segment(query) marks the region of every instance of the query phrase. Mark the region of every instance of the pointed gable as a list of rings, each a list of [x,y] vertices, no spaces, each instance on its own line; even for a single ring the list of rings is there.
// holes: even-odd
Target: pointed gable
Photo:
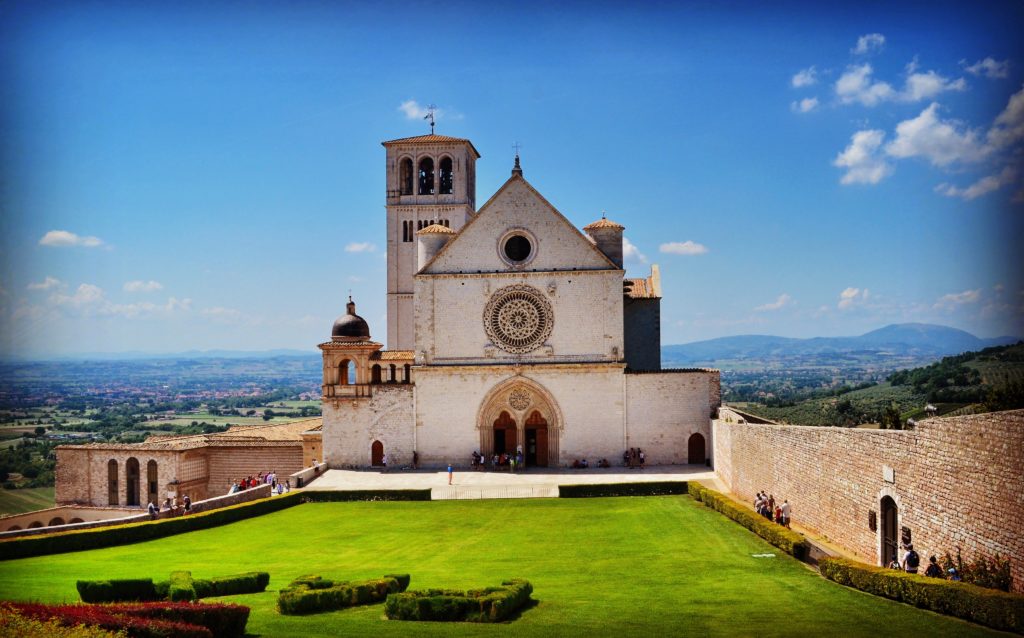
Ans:
[[[478,212],[476,216],[421,270],[421,274],[496,272],[572,270],[619,270],[585,235],[576,228],[521,176],[513,175]],[[502,256],[504,240],[515,234],[523,235],[532,243],[531,257],[524,263],[514,266]]]

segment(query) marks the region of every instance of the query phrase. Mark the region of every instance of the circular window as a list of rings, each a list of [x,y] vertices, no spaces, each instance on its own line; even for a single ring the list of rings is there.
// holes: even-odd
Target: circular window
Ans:
[[[530,256],[532,249],[532,245],[529,239],[522,235],[513,235],[506,240],[503,249],[505,255],[510,262],[519,263],[526,261]]]
[[[484,325],[487,335],[497,347],[514,354],[522,354],[537,349],[551,333],[553,325],[553,313],[550,304],[540,291],[526,285],[513,285],[498,290],[487,304],[484,313]]]

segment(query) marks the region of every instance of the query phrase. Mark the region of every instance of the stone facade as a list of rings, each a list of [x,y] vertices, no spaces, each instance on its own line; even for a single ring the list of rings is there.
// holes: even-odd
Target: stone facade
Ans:
[[[914,547],[923,557],[961,550],[966,561],[979,554],[1000,555],[1011,560],[1015,590],[1024,591],[1024,437],[1024,410],[924,420],[908,431],[746,424],[740,415],[723,407],[713,426],[715,472],[733,493],[749,502],[762,489],[792,504],[794,521],[821,534],[870,563],[883,564],[891,557],[883,556],[882,500],[887,498],[896,504],[897,530],[909,529]]]
[[[404,188],[400,162],[405,158],[433,157],[444,151],[438,135],[384,142],[388,152],[388,350],[370,339],[369,325],[354,313],[354,304],[336,321],[331,341],[323,343],[323,442],[326,463],[335,467],[381,465],[385,453],[391,466],[411,464],[414,450],[421,465],[466,464],[475,450],[488,455],[523,452],[527,465],[564,466],[581,459],[618,461],[628,447],[641,447],[651,463],[706,463],[711,415],[719,401],[718,371],[697,370],[678,373],[660,371],[660,276],[655,265],[649,279],[625,279],[622,267],[623,226],[604,218],[578,230],[527,182],[517,160],[510,179],[476,212],[471,175],[476,154],[470,141],[444,137],[445,148],[458,150],[452,193],[445,195],[392,195],[392,188]],[[379,362],[394,362],[405,373],[393,378],[374,371]],[[441,202],[450,217],[456,204],[469,206],[456,220],[439,214]],[[408,220],[413,220],[419,259],[415,261]],[[689,453],[694,434],[701,444],[698,455]],[[411,312],[412,342],[405,339]]]

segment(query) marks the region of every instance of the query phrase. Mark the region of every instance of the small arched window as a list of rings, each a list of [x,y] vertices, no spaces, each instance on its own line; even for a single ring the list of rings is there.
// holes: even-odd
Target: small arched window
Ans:
[[[399,170],[399,186],[401,195],[411,195],[413,192],[413,163],[411,158],[405,158],[400,161]]]
[[[371,383],[376,384],[381,384],[381,374],[382,370],[380,364],[374,364],[371,370]]]
[[[390,364],[390,376],[389,383],[397,383],[396,372],[396,364]]]
[[[403,382],[407,384],[411,382],[411,364],[404,364],[404,380]]]
[[[419,164],[419,176],[418,174],[419,188],[418,193],[421,195],[427,195],[434,194],[435,190],[434,177],[434,160],[428,157],[421,160]]]
[[[453,165],[451,157],[443,157],[439,163],[440,181],[440,194],[451,194],[453,191]]]

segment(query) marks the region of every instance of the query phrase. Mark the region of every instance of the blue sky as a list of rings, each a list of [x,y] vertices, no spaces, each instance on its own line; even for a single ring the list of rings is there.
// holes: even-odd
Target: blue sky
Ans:
[[[1018,246],[1024,245],[1024,59],[1019,48],[1022,4],[773,3],[770,7],[701,3],[512,3],[489,8],[459,3],[67,3],[9,2],[0,5],[0,211],[0,355],[41,356],[140,350],[311,348],[326,339],[350,289],[376,338],[385,338],[384,140],[425,133],[423,105],[438,105],[438,133],[470,138],[479,150],[477,198],[482,203],[506,180],[518,140],[526,178],[580,228],[602,213],[626,226],[629,274],[642,277],[657,262],[664,276],[663,343],[677,343],[732,334],[851,335],[905,320],[944,323],[985,336],[1024,334],[1024,283]]]

